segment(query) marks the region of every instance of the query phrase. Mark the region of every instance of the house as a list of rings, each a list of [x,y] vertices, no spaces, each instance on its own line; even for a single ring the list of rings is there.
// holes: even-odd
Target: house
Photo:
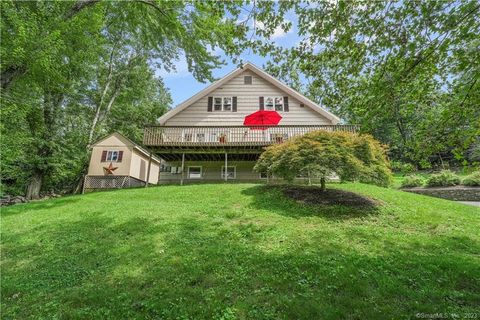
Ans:
[[[158,119],[158,125],[145,127],[143,143],[165,161],[160,168],[159,183],[171,183],[221,181],[259,181],[268,179],[266,174],[254,172],[253,168],[256,161],[266,146],[285,141],[294,136],[301,135],[314,130],[342,130],[355,132],[355,125],[338,125],[340,119],[321,106],[279,81],[251,63],[247,63],[206,88],[171,110]],[[268,110],[275,111],[282,117],[278,125],[258,128],[244,125],[245,117],[259,110]]]
[[[87,175],[84,182],[84,190],[94,189],[119,188],[145,186],[147,182],[150,184],[158,184],[159,171],[161,160],[141,146],[133,142],[119,133],[116,132],[101,139],[92,145],[92,151]]]

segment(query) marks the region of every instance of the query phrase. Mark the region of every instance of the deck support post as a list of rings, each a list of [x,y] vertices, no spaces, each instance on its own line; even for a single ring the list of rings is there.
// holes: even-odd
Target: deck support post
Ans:
[[[145,188],[148,187],[150,174],[151,169],[152,153],[151,151],[149,154],[149,157],[147,171],[147,175],[145,183]]]
[[[183,185],[184,175],[185,159],[185,153],[182,153],[182,157],[181,172],[181,183],[179,184]]]
[[[228,161],[228,156],[226,151],[225,153],[225,166],[224,170],[225,178],[225,182],[229,181],[228,180],[228,173],[227,169]]]

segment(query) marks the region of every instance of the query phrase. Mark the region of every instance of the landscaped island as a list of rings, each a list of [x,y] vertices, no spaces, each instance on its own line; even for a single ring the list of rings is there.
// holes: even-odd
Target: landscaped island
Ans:
[[[6,319],[45,318],[66,318],[255,319],[331,319],[414,318],[416,314],[475,314],[480,300],[480,209],[448,201],[362,184],[329,185],[328,190],[340,189],[360,194],[373,201],[363,206],[308,206],[302,198],[288,199],[283,188],[246,184],[169,186],[88,194],[2,208],[2,317]]]

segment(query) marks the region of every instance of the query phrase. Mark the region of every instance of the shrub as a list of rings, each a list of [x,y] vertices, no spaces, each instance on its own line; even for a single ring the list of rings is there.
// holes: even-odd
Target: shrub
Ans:
[[[439,173],[431,175],[428,179],[427,182],[427,186],[432,187],[452,186],[460,184],[461,181],[459,177],[455,174],[449,170],[444,170]]]
[[[462,184],[468,186],[480,186],[480,171],[475,171],[477,172],[474,172],[463,179]]]
[[[398,161],[392,161],[391,166],[392,170],[395,172],[399,172],[403,174],[404,175],[410,174],[417,170],[416,169],[416,168],[413,164],[409,163],[405,163]]]
[[[329,132],[320,130],[310,132],[303,136],[293,138],[283,143],[270,146],[262,153],[255,166],[256,171],[275,175],[291,182],[295,176],[302,175],[320,178],[323,191],[325,188],[325,181],[328,176],[335,173],[344,181],[357,181],[385,186],[391,182],[391,174],[385,148],[370,135],[359,135],[343,132]]]
[[[415,175],[409,175],[411,176],[407,176],[402,182],[402,187],[420,187],[424,185],[424,180],[421,176]]]

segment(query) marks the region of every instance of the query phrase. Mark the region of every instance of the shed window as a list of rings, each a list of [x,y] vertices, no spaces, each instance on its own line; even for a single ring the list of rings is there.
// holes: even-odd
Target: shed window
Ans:
[[[101,163],[102,162],[107,162],[105,161],[112,162],[121,162],[123,157],[123,151],[113,150],[108,150],[110,151],[104,150],[102,153]]]

